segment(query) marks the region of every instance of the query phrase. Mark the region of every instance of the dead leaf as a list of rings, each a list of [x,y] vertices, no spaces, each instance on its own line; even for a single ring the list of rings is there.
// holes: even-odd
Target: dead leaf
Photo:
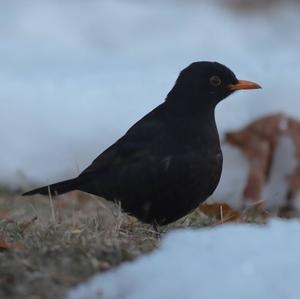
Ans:
[[[239,219],[240,219],[241,216],[239,211],[232,209],[228,204],[224,203],[216,203],[212,204],[203,204],[199,207],[200,211],[207,215],[211,217],[214,217],[223,222],[233,221]]]
[[[0,211],[0,218],[1,220],[5,220],[9,219],[10,215],[10,212],[7,210],[2,211],[4,210]]]
[[[23,233],[24,233],[24,231],[28,229],[38,218],[36,215],[35,218],[34,216],[31,220],[21,223],[19,226],[20,232]]]
[[[24,250],[25,247],[23,243],[19,241],[15,242],[11,242],[1,239],[0,240],[0,250],[13,250],[20,251]]]

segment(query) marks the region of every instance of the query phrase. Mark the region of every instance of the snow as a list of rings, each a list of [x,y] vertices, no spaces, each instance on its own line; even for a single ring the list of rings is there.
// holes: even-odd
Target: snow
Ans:
[[[103,274],[96,275],[88,281],[72,289],[67,296],[68,299],[154,299],[193,299],[197,298],[206,299],[242,299],[264,299],[268,298],[277,299],[298,299],[299,295],[300,241],[298,237],[300,233],[300,220],[273,220],[266,225],[262,226],[251,224],[227,224],[213,228],[177,230],[167,234],[163,239],[159,249],[132,262],[123,264],[116,269]]]
[[[78,1],[47,0],[43,1],[10,1],[2,4],[0,14],[0,83],[0,141],[0,182],[7,182],[16,187],[24,182],[24,176],[29,181],[43,184],[74,176],[91,162],[96,156],[125,132],[132,124],[162,101],[174,82],[180,70],[193,61],[210,60],[222,62],[231,68],[239,78],[256,81],[263,86],[264,90],[241,92],[220,104],[217,110],[217,121],[221,132],[238,127],[264,113],[282,111],[300,117],[299,100],[296,95],[300,93],[300,85],[296,83],[300,72],[299,50],[300,37],[296,29],[300,27],[299,8],[288,1],[272,8],[252,13],[238,13],[215,1],[144,1],[114,0],[92,1]]]
[[[276,208],[281,207],[287,204],[287,196],[289,188],[289,179],[294,173],[298,163],[296,159],[296,155],[295,146],[291,137],[286,135],[282,135],[279,139],[278,143],[275,149],[272,167],[271,167],[269,180],[264,187],[262,197],[264,200],[264,206],[268,209]]]
[[[244,208],[245,204],[244,197],[244,191],[246,184],[248,180],[249,170],[249,163],[239,148],[235,147],[228,143],[224,143],[222,147],[223,157],[223,166],[222,175],[219,184],[213,195],[205,202],[210,203],[226,203],[234,209],[239,209]]]
[[[211,197],[207,201],[207,203],[226,203],[235,209],[242,209],[246,206],[253,206],[253,200],[244,198],[244,193],[249,173],[249,163],[239,148],[233,146],[228,143],[224,143],[222,148],[223,152],[223,171],[221,179],[217,188]],[[283,134],[279,139],[276,145],[268,180],[264,184],[261,196],[264,207],[270,210],[285,206],[289,203],[287,197],[289,186],[289,179],[294,173],[297,165],[295,144],[289,135]],[[300,209],[300,194],[297,194],[295,198],[293,198],[292,203],[293,207],[298,210]]]

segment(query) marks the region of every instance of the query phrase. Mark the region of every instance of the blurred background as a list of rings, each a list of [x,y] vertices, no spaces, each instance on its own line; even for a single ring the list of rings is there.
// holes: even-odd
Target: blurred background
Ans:
[[[31,185],[45,184],[76,175],[84,168],[102,151],[124,133],[132,124],[162,101],[174,83],[180,70],[194,61],[209,60],[221,62],[231,68],[239,78],[259,82],[263,87],[262,91],[240,92],[221,103],[217,109],[217,123],[222,136],[229,130],[237,129],[258,117],[275,112],[283,112],[300,118],[299,78],[300,72],[300,4],[296,1],[257,1],[253,0],[207,1],[188,0],[184,1],[87,0],[1,1],[0,21],[0,183],[16,188]]]

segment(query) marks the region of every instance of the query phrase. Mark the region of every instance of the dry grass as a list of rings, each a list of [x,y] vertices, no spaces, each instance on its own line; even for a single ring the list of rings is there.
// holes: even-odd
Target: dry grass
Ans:
[[[159,245],[160,238],[150,225],[145,225],[121,212],[119,207],[85,194],[77,193],[62,196],[57,200],[49,201],[48,197],[23,197],[6,193],[0,196],[0,240],[4,244],[0,250],[0,298],[60,298],[68,288],[86,279],[96,272],[111,269],[122,262],[131,260],[143,253],[149,252]],[[193,225],[200,226],[213,224],[211,218],[197,213],[164,229]]]
[[[34,298],[56,298],[61,296],[68,287],[84,280],[95,272],[107,270],[117,265],[123,261],[131,260],[142,253],[152,250],[159,243],[156,235],[150,227],[143,225],[121,213],[117,208],[112,209],[106,206],[100,205],[100,201],[79,198],[65,197],[59,201],[55,201],[52,209],[46,197],[22,198],[18,196],[5,196],[0,198],[0,239],[11,245],[12,249],[3,249],[0,253],[0,298],[21,298],[28,296]]]
[[[0,298],[62,298],[67,289],[85,280],[96,272],[109,270],[122,262],[131,260],[144,253],[151,251],[159,245],[160,238],[150,225],[142,224],[134,218],[120,212],[120,208],[92,196],[75,192],[67,195],[60,196],[59,200],[50,201],[47,197],[38,196],[25,198],[7,193],[0,196]],[[179,227],[194,226],[199,227],[220,224],[227,221],[225,211],[221,210],[221,220],[218,213],[204,215],[201,211],[196,211],[187,217],[163,229],[165,231]],[[265,216],[255,210],[249,210],[238,217],[235,221],[257,222],[261,223],[265,221]]]

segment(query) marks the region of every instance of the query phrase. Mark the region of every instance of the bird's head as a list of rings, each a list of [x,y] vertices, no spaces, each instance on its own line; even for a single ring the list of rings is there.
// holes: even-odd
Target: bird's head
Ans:
[[[186,68],[182,70],[170,95],[181,98],[181,101],[191,100],[200,104],[200,102],[205,102],[205,104],[210,104],[215,105],[222,100],[237,90],[248,89],[256,89],[261,88],[259,85],[253,82],[242,80],[238,80],[233,72],[225,66],[216,62],[208,62],[204,61],[202,62],[194,62]]]

